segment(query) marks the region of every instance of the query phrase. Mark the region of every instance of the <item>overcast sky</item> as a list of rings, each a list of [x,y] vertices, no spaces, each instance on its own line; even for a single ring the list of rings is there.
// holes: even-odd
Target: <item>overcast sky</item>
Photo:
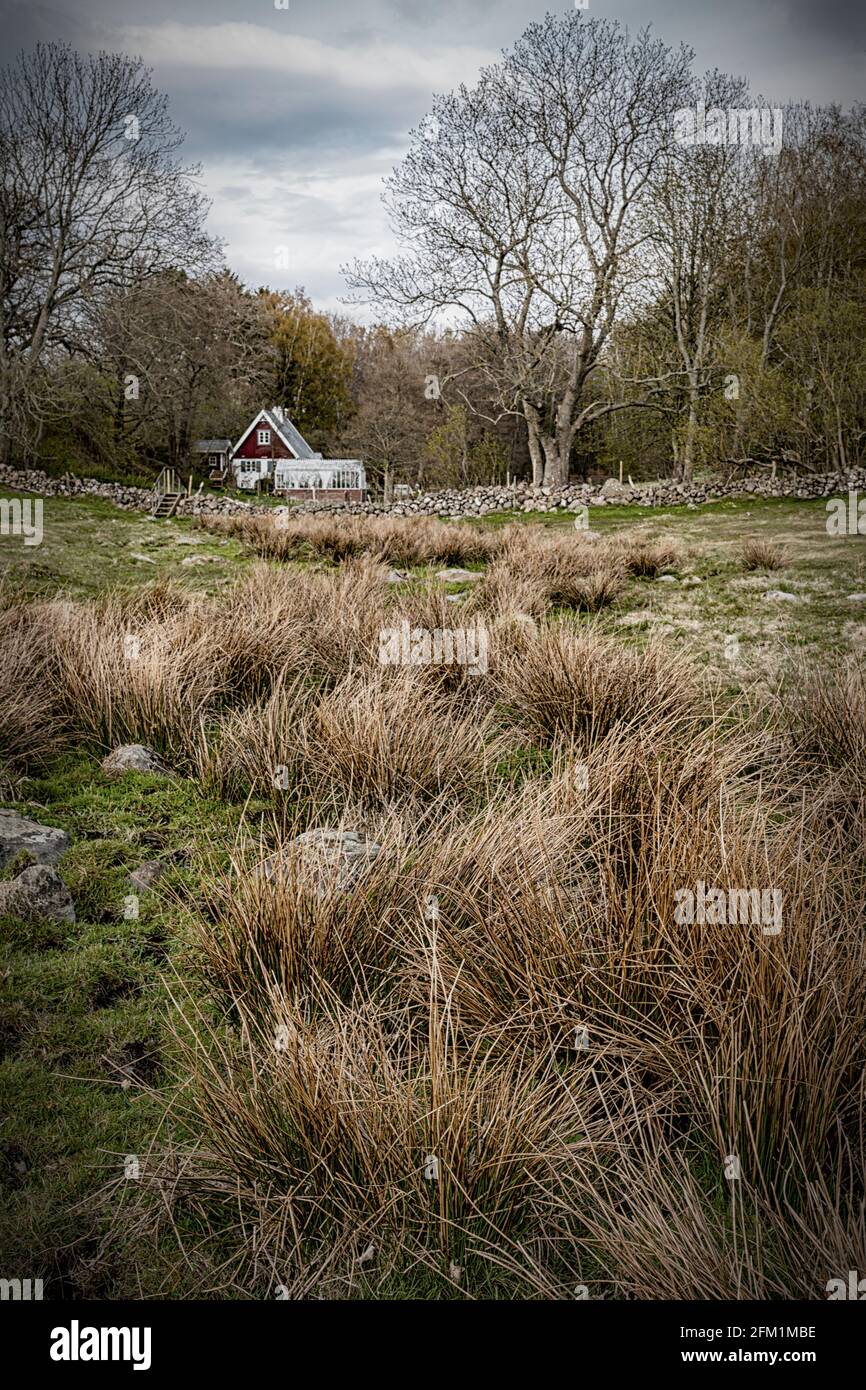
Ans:
[[[358,256],[387,252],[392,247],[380,200],[382,180],[406,148],[407,133],[429,107],[431,94],[473,80],[479,68],[519,36],[528,22],[567,8],[561,0],[290,0],[286,10],[270,0],[0,0],[0,33],[5,57],[40,40],[66,39],[85,52],[105,48],[142,56],[154,71],[154,81],[170,98],[172,116],[187,133],[185,156],[203,165],[203,185],[213,201],[210,229],[225,239],[228,264],[251,286],[304,287],[319,307],[337,308],[346,288],[338,267]],[[590,13],[618,18],[635,28],[649,22],[660,37],[695,48],[697,70],[715,67],[748,77],[754,90],[775,105],[792,98],[849,105],[866,97],[866,0],[590,0]],[[285,247],[289,267],[277,268],[276,249]]]

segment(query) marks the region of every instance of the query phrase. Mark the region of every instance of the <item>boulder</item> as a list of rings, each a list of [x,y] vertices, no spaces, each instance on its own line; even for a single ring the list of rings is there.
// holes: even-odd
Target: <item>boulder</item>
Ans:
[[[600,495],[605,498],[614,497],[620,497],[631,489],[614,478],[608,478],[601,487],[600,491]]]
[[[801,601],[801,597],[795,594],[779,590],[771,590],[764,593],[763,597],[764,601],[773,601],[797,603]]]
[[[380,851],[380,846],[358,831],[346,831],[327,828],[316,828],[305,832],[289,842],[284,850],[268,859],[261,865],[260,872],[268,879],[287,875],[293,870],[322,896],[334,885],[338,891],[350,891],[364,872],[373,862]]]
[[[58,828],[48,827],[21,816],[9,809],[0,809],[0,869],[10,862],[18,853],[25,851],[39,864],[53,864],[69,849],[70,839],[66,832]]]
[[[483,578],[483,572],[471,571],[457,567],[451,567],[437,572],[436,578],[443,582],[449,583],[460,582],[477,582]]]
[[[54,868],[48,865],[38,864],[25,869],[17,877],[6,883],[0,883],[0,916],[6,915],[26,921],[75,921],[75,912],[71,896],[63,880]]]
[[[145,861],[129,874],[129,880],[132,886],[139,891],[149,890],[153,885],[164,873],[164,865],[159,861]]]
[[[617,625],[624,627],[636,627],[657,622],[659,617],[650,610],[640,610],[625,615],[617,619]]]
[[[114,777],[122,776],[129,772],[149,773],[154,775],[171,776],[171,771],[154,750],[148,746],[137,744],[118,746],[101,762],[101,769],[107,776]]]

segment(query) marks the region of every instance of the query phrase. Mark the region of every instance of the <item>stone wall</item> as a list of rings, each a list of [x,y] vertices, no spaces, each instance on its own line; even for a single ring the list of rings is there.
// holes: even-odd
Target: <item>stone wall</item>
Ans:
[[[610,479],[602,485],[578,484],[560,488],[536,487],[524,484],[441,491],[399,501],[389,506],[373,503],[344,509],[348,511],[397,515],[442,515],[450,517],[468,517],[508,511],[577,512],[580,508],[622,504],[652,507],[678,505],[696,506],[706,502],[749,496],[807,499],[843,495],[850,489],[866,489],[866,467],[843,474],[813,475],[772,479],[768,476],[753,477],[731,482],[703,481],[684,484],[667,480],[629,485]],[[303,510],[308,512],[326,510],[325,504],[306,504]]]
[[[523,483],[432,492],[387,505],[375,502],[358,503],[308,502],[293,505],[292,513],[388,514],[394,516],[440,515],[452,518],[480,516],[497,512],[575,512],[584,507],[630,504],[642,506],[699,505],[706,502],[748,496],[808,499],[844,495],[851,489],[866,491],[866,467],[839,474],[747,478],[731,482],[703,481],[682,484],[667,480],[631,485],[609,480],[602,485],[578,484],[557,488],[536,488]],[[45,496],[91,496],[103,498],[124,509],[150,511],[153,498],[147,489],[67,475],[53,478],[41,471],[0,467],[0,490],[30,491]],[[182,498],[177,515],[266,513],[270,508],[220,494]]]

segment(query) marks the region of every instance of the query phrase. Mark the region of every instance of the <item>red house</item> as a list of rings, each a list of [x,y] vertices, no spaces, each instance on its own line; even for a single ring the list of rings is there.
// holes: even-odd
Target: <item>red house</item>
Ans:
[[[297,498],[313,498],[322,495],[324,500],[362,501],[367,490],[363,462],[355,459],[326,459],[314,452],[279,406],[259,411],[231,451],[231,465],[238,489],[254,490],[261,481],[270,483],[274,492]]]

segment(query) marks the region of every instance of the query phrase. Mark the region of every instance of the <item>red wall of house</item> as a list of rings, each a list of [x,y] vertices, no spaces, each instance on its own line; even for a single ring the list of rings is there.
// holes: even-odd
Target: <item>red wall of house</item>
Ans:
[[[258,445],[257,440],[258,426],[251,431],[234,456],[236,458],[294,458],[286,446],[275,432],[271,429],[271,443],[264,445]]]

